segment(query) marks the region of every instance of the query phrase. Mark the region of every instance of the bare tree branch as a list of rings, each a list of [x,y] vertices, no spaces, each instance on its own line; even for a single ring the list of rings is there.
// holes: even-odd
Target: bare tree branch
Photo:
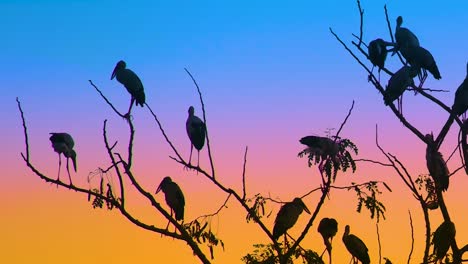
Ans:
[[[25,121],[24,113],[22,109],[21,104],[18,97],[16,97],[16,99],[17,105],[21,115],[22,122],[24,133],[25,138],[26,156],[26,160],[28,163],[30,159],[29,148],[29,143],[27,131],[27,127]]]
[[[247,157],[248,147],[247,145],[245,151],[244,155],[244,159],[243,170],[242,177],[243,193],[242,200],[245,200],[246,194],[246,184],[245,177],[246,169]]]
[[[90,83],[96,90],[106,102],[114,111],[116,114],[123,118],[126,118],[125,115],[121,114],[113,105],[104,95],[101,91],[92,81],[93,80],[88,80]]]
[[[410,252],[408,258],[407,264],[410,264],[410,262],[414,247],[414,231],[412,218],[410,210],[409,212],[408,210],[410,223],[411,231],[411,247]]]

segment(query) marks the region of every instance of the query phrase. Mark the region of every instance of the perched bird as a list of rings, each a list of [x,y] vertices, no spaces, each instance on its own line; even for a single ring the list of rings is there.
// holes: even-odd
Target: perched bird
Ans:
[[[405,90],[410,86],[414,84],[413,78],[416,76],[416,71],[412,67],[404,66],[399,70],[389,79],[384,95],[384,102],[387,106],[395,100],[402,96]],[[399,101],[398,108],[401,114],[401,101]]]
[[[465,171],[465,172],[468,176],[468,144],[467,140],[468,128],[468,119],[466,119],[463,121],[463,125],[461,131],[460,140],[461,144],[460,142],[462,152],[463,160],[463,164]]]
[[[53,132],[49,134],[51,134],[50,141],[52,142],[52,146],[55,152],[57,152],[59,156],[58,180],[60,179],[61,155],[62,153],[67,159],[67,170],[70,182],[70,185],[72,185],[72,182],[69,170],[69,158],[71,158],[73,163],[73,165],[75,172],[77,171],[76,158],[76,153],[73,149],[74,145],[74,141],[70,134],[66,133],[55,133]]]
[[[454,104],[453,102],[452,111],[454,115],[460,116],[466,112],[468,108],[468,62],[467,64],[466,75],[464,80],[457,89],[455,95]]]
[[[162,190],[165,195],[165,200],[167,204],[171,209],[171,217],[174,210],[176,220],[183,220],[184,216],[184,211],[185,201],[184,196],[179,186],[174,182],[173,182],[171,178],[167,176],[162,181],[156,191],[156,194]]]
[[[333,237],[337,234],[338,225],[337,221],[333,218],[323,218],[320,222],[317,230],[321,235],[323,239],[327,251],[329,255],[330,263],[331,261],[331,255],[332,245],[331,245]]]
[[[126,63],[122,60],[116,64],[111,76],[111,80],[116,76],[117,81],[124,85],[127,90],[131,96],[131,100],[128,112],[126,115],[129,115],[133,104],[136,100],[136,106],[140,105],[142,108],[145,103],[145,97],[144,88],[142,83],[139,77],[131,70],[126,68]]]
[[[389,43],[388,43],[383,40],[379,38],[370,42],[368,48],[368,55],[369,59],[373,65],[373,67],[377,65],[379,69],[378,71],[380,77],[380,72],[384,66],[387,55],[387,51],[386,47],[393,44]]]
[[[454,223],[449,221],[444,221],[437,229],[434,233],[432,243],[434,245],[434,249],[433,253],[436,257],[435,264],[438,260],[442,260],[445,256],[453,241],[455,239],[456,231]]]
[[[416,69],[418,70],[418,75],[421,82],[420,87],[421,87],[427,77],[427,73],[426,70],[432,74],[434,78],[438,80],[442,78],[440,74],[439,70],[434,58],[430,52],[424,48],[420,46],[410,46],[406,45],[401,47],[402,53],[405,53],[405,57],[408,63]],[[422,74],[421,72],[422,69]]]
[[[347,249],[351,254],[353,258],[357,258],[360,262],[364,264],[368,264],[370,263],[370,259],[368,254],[368,250],[366,246],[363,241],[356,236],[352,234],[350,234],[350,226],[346,225],[344,234],[343,235],[342,239]]]
[[[312,151],[316,153],[321,153],[322,155],[322,159],[324,159],[328,156],[335,156],[339,151],[339,141],[336,142],[332,139],[327,137],[313,136],[306,136],[300,139],[300,143],[304,144],[305,145]]]
[[[426,157],[426,161],[428,170],[435,183],[437,189],[442,191],[446,191],[449,186],[449,173],[448,168],[443,158],[441,153],[437,151],[437,147],[434,141],[432,133],[426,135],[425,138],[427,140]]]
[[[399,49],[406,60],[406,56],[405,52],[400,49],[403,47],[416,47],[420,46],[419,41],[415,34],[408,29],[401,26],[403,22],[403,18],[400,16],[398,16],[397,21],[395,32],[395,38],[397,45],[392,56],[396,53],[397,49],[398,51]]]
[[[275,220],[275,224],[273,230],[273,237],[276,241],[281,235],[286,234],[286,231],[293,226],[296,222],[299,216],[304,209],[308,214],[311,214],[309,210],[300,198],[296,198],[291,202],[285,203],[281,208],[278,213]]]
[[[188,110],[188,117],[186,121],[186,130],[189,138],[191,142],[191,149],[189,161],[189,164],[191,164],[191,160],[193,148],[195,145],[195,147],[198,151],[198,161],[197,166],[199,166],[199,153],[200,151],[203,147],[205,142],[206,132],[206,127],[204,122],[198,117],[194,115],[194,107],[190,106]]]

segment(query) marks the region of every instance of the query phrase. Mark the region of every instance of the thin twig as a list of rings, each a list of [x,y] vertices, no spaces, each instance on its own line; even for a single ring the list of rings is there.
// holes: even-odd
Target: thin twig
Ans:
[[[107,118],[103,123],[103,138],[108,155],[111,160],[112,163],[118,177],[120,190],[122,208],[125,208],[125,190],[124,186],[122,173],[117,165],[119,163],[123,163],[119,161],[119,162],[116,161],[112,153],[112,151],[108,141],[106,128],[107,126]],[[129,122],[131,122],[130,119]]]
[[[222,205],[217,209],[217,211],[211,214],[209,214],[203,215],[198,217],[194,220],[191,222],[196,221],[201,218],[205,218],[212,217],[218,215],[221,211],[223,209],[228,207],[226,205],[232,195],[233,194],[229,193],[226,199]]]
[[[394,43],[396,42],[393,36],[393,34],[389,19],[388,14],[387,6],[385,5],[384,4],[384,8],[386,20],[390,35],[392,43]],[[401,62],[401,63],[405,65],[405,63],[399,52],[397,52],[397,56],[398,56]]]
[[[376,224],[376,228],[377,236],[378,244],[379,260],[379,264],[381,264],[382,257],[381,252],[381,243],[380,239],[379,226],[378,221]]]
[[[206,115],[205,106],[203,101],[202,94],[198,85],[195,79],[188,69],[186,68],[184,68],[184,69],[190,77],[192,80],[197,89],[199,96],[202,108],[203,116],[203,120],[205,125],[207,145],[209,158],[212,172],[211,174],[213,178],[217,178],[215,176],[215,171],[214,164],[211,152],[210,142],[208,132],[208,127],[206,119]]]
[[[368,162],[378,164],[382,166],[390,167],[394,167],[392,166],[394,165],[385,163],[378,161],[376,161],[368,159],[355,159],[354,161],[358,162],[362,161],[360,162]]]
[[[361,43],[362,43],[363,33],[363,23],[364,11],[361,7],[360,0],[357,0],[358,10],[359,8],[360,20],[360,29],[359,42],[358,46],[360,47]]]
[[[88,80],[90,83],[96,90],[106,102],[114,111],[117,114],[121,117],[124,118],[126,118],[125,115],[121,114],[113,105],[104,95],[101,91],[92,81],[93,80]]]
[[[411,249],[409,254],[407,263],[410,264],[410,262],[414,247],[414,230],[412,218],[410,210],[409,212],[408,210],[410,223],[411,231]]]
[[[24,113],[22,109],[21,104],[18,97],[16,97],[16,101],[18,106],[19,111],[20,111],[22,122],[24,132],[26,149],[26,160],[28,163],[30,159],[29,148],[29,142],[28,137],[27,128],[25,120]]]
[[[245,177],[246,169],[247,157],[248,147],[247,145],[245,151],[244,156],[244,160],[243,169],[242,178],[243,190],[243,194],[242,199],[245,200],[246,194],[246,184]]]

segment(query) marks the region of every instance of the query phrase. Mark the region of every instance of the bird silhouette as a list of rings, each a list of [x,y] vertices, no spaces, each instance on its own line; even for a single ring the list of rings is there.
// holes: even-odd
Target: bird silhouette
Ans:
[[[427,74],[426,70],[432,74],[434,78],[438,80],[442,78],[439,70],[435,60],[431,53],[426,49],[420,46],[410,46],[408,45],[401,47],[401,51],[405,53],[405,57],[408,63],[415,68],[418,72],[418,76],[421,82],[420,87],[422,87],[422,85],[427,78]]]
[[[306,136],[300,139],[300,143],[304,144],[305,145],[313,152],[322,154],[322,159],[326,159],[327,156],[335,156],[339,151],[339,142],[336,142],[332,139],[327,137],[313,136]]]
[[[453,241],[455,239],[456,231],[454,223],[449,221],[444,221],[437,229],[434,233],[432,242],[434,246],[434,249],[433,253],[436,256],[435,263],[442,260],[445,256]]]
[[[449,186],[449,173],[448,168],[443,158],[441,153],[437,151],[437,147],[434,141],[432,133],[426,135],[425,138],[427,140],[426,157],[426,161],[428,170],[435,183],[437,189],[442,191],[446,191]]]
[[[419,41],[415,34],[407,28],[401,26],[403,22],[403,20],[402,16],[398,16],[397,19],[396,23],[397,21],[395,32],[395,39],[397,44],[392,55],[393,56],[396,52],[398,49],[402,53],[403,57],[407,58],[404,50],[401,50],[402,47],[416,47],[420,46]]]
[[[296,223],[299,216],[303,210],[310,214],[309,210],[304,203],[301,198],[294,198],[293,201],[284,204],[279,211],[277,215],[275,220],[275,224],[273,230],[273,237],[276,241],[282,235]]]
[[[343,235],[342,239],[347,249],[351,254],[353,258],[357,258],[360,262],[364,264],[368,264],[370,263],[370,259],[368,254],[368,250],[366,246],[362,240],[356,236],[352,234],[350,234],[350,226],[346,225],[344,234]]]
[[[333,237],[337,234],[338,225],[337,221],[333,218],[323,218],[320,222],[317,230],[321,235],[323,239],[327,251],[329,255],[329,261],[331,264],[331,259],[332,241]]]
[[[466,75],[464,80],[457,89],[455,95],[454,102],[452,107],[452,111],[454,115],[460,116],[466,112],[468,108],[468,64],[467,62],[466,69]]]
[[[58,153],[59,157],[59,163],[58,176],[57,180],[60,180],[61,155],[62,153],[67,159],[67,170],[69,178],[70,184],[73,185],[72,182],[69,170],[69,158],[72,158],[73,165],[75,172],[77,171],[76,158],[76,153],[73,149],[74,145],[74,141],[70,134],[66,133],[58,133],[52,132],[50,138],[49,138],[52,144],[54,151]]]
[[[156,194],[162,190],[164,192],[166,204],[170,207],[171,211],[171,217],[174,210],[176,220],[184,220],[184,211],[185,201],[184,196],[179,186],[174,182],[173,182],[171,178],[167,176],[161,182],[156,191]]]
[[[111,77],[111,81],[115,77],[117,81],[124,85],[128,92],[130,93],[131,97],[130,105],[128,111],[126,115],[128,117],[134,102],[136,101],[136,106],[140,105],[142,108],[145,103],[145,97],[144,88],[142,83],[139,77],[131,70],[126,68],[126,63],[121,59],[116,65],[113,71]]]
[[[405,90],[410,86],[414,84],[413,78],[416,76],[416,70],[408,66],[404,66],[392,75],[388,82],[384,95],[384,102],[387,106],[395,100],[402,96]],[[398,107],[400,114],[402,110],[401,100],[399,100]]]
[[[384,67],[388,51],[387,51],[386,47],[394,44],[386,42],[379,38],[370,42],[368,48],[368,55],[369,59],[373,65],[371,72],[375,66],[378,66],[379,80],[380,82],[380,72]]]
[[[198,157],[197,168],[199,165],[199,153],[200,151],[203,147],[205,142],[206,132],[206,127],[204,122],[198,117],[194,115],[194,107],[190,106],[188,110],[188,117],[186,121],[186,130],[189,138],[191,142],[191,149],[189,161],[189,166],[191,163],[191,158],[194,145],[198,152]]]

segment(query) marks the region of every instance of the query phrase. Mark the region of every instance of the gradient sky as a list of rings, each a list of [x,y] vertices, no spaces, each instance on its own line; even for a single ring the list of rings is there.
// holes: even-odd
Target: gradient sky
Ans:
[[[398,156],[414,176],[426,172],[423,145],[403,126],[383,104],[382,96],[368,83],[366,74],[328,31],[331,26],[348,44],[359,31],[359,16],[355,1],[150,1],[144,2],[86,1],[0,1],[0,13],[2,62],[0,66],[2,137],[0,192],[3,215],[0,219],[2,263],[164,263],[198,263],[185,244],[135,227],[114,211],[93,209],[84,195],[59,189],[41,180],[28,170],[20,156],[24,146],[21,122],[14,98],[20,97],[29,127],[31,158],[36,167],[51,177],[57,174],[57,154],[51,149],[48,132],[68,131],[75,138],[79,173],[73,176],[74,182],[86,186],[88,173],[109,164],[102,138],[102,121],[108,118],[110,139],[119,141],[117,149],[124,153],[128,130],[124,121],[116,116],[87,82],[92,79],[122,112],[128,108],[129,96],[121,84],[109,79],[116,62],[122,59],[142,78],[148,102],[157,113],[177,148],[188,158],[190,144],[184,126],[190,104],[201,116],[201,108],[195,88],[183,69],[187,66],[200,84],[204,97],[214,158],[220,181],[240,191],[244,147],[248,145],[247,189],[249,197],[259,193],[287,201],[320,185],[317,169],[308,169],[306,160],[297,158],[297,154],[302,148],[297,139],[309,134],[322,135],[329,128],[338,128],[354,99],[354,111],[342,134],[359,145],[360,157],[385,161],[374,145],[375,125],[379,125],[380,142],[386,150]],[[464,78],[468,56],[467,1],[430,1],[387,1],[392,28],[398,14],[404,17],[404,25],[417,34],[422,46],[430,50],[436,60],[443,78],[439,82],[429,76],[426,87],[451,91],[435,95],[451,106],[454,92]],[[133,108],[136,131],[134,172],[145,187],[153,191],[164,176],[169,175],[183,188],[186,199],[186,220],[216,211],[226,196],[211,186],[210,182],[195,173],[185,171],[167,157],[172,154],[147,109]],[[356,174],[340,174],[336,184],[341,186],[354,182],[385,179],[394,191],[381,196],[387,207],[387,218],[380,226],[383,255],[398,263],[406,261],[410,246],[408,210],[412,211],[416,243],[413,261],[419,261],[422,255],[424,230],[422,215],[415,201],[392,170],[360,163]],[[345,191],[334,191],[318,217],[335,217],[339,223],[339,231],[334,243],[334,257],[340,262],[349,261],[349,255],[341,242],[343,227],[350,223],[352,232],[361,237],[369,247],[372,263],[378,261],[375,221],[365,212],[357,214],[355,194]],[[212,220],[212,228],[225,243],[226,250],[215,249],[215,263],[238,263],[241,257],[252,250],[252,244],[269,241],[256,225],[245,223],[245,213],[231,200],[228,208]],[[409,94],[405,98],[405,115],[424,133],[439,131],[447,115],[422,97]],[[460,173],[453,177],[446,199],[457,228],[459,244],[468,244],[468,229],[465,224],[467,176]],[[378,37],[389,39],[383,8],[385,1],[361,1],[365,11],[364,40],[368,42]],[[148,205],[147,201],[130,194],[132,210],[141,219],[162,227],[166,224]],[[302,245],[321,253],[324,247],[314,225]],[[447,157],[455,145],[456,132],[452,130],[441,152]],[[272,216],[264,222],[271,228],[280,205],[268,204]],[[304,199],[309,208],[315,208],[318,193]],[[386,61],[392,71],[400,67],[394,56]],[[208,166],[207,152],[202,150],[200,166]],[[440,212],[432,212],[434,229],[440,222]],[[296,225],[303,228],[307,220],[304,214]],[[449,163],[451,170],[459,165],[459,158]],[[298,227],[289,232],[296,237],[300,231]],[[162,193],[155,196],[165,206]],[[382,75],[384,84],[389,77]]]

